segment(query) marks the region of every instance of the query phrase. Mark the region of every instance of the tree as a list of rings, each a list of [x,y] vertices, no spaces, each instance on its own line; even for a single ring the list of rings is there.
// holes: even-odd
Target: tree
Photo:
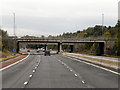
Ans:
[[[110,37],[111,33],[110,35],[110,31],[109,33],[108,31],[104,33],[104,37]]]
[[[43,36],[42,34],[41,38],[45,38],[44,34]]]
[[[118,31],[117,34],[117,39],[115,44],[116,50],[118,52],[116,52],[119,57],[120,55],[120,22],[119,20],[116,26]]]

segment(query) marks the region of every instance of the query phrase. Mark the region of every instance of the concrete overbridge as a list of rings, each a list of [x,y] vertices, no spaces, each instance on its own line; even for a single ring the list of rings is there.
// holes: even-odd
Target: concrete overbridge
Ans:
[[[62,45],[70,45],[71,49],[71,53],[73,51],[73,47],[75,43],[98,43],[99,45],[100,53],[98,54],[104,54],[104,50],[106,42],[105,40],[83,40],[79,39],[81,40],[77,39],[46,39],[48,38],[43,39],[39,38],[40,39],[30,39],[19,38],[15,39],[17,43],[17,52],[19,52],[19,44],[22,43],[37,44],[44,44],[46,48],[48,44],[49,46],[50,44],[53,45],[58,45],[58,52],[61,52],[62,50]]]

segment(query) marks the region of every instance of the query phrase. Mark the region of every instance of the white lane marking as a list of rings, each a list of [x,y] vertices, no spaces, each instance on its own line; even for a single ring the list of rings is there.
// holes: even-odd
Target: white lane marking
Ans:
[[[73,74],[77,77],[79,75],[75,74]]]
[[[73,68],[70,68],[66,63],[66,67],[72,72],[74,73],[72,74],[76,75],[74,76],[79,78],[82,79],[82,82],[85,83],[81,76],[79,74],[75,74],[77,73],[71,69]],[[54,58],[55,58],[59,61],[60,60],[55,57]],[[64,63],[65,65],[65,63],[61,61],[61,63]]]
[[[67,56],[64,56],[73,60],[75,60],[79,62],[86,63],[84,64],[90,65],[103,70],[110,72],[115,74],[120,75],[120,73],[116,72],[106,68],[99,66],[98,66],[94,64],[83,61],[77,59],[71,58]]]
[[[37,69],[37,67],[34,68]]]
[[[57,60],[60,62],[69,69],[69,65],[68,67],[67,64],[66,64],[60,60]]]
[[[65,63],[64,66],[67,66]]]
[[[32,76],[33,75],[29,75],[30,79]]]
[[[35,66],[38,67],[38,65]]]
[[[35,71],[36,70],[33,70],[33,74]]]
[[[82,81],[83,84],[85,84],[85,81]]]
[[[1,71],[5,70],[6,69],[19,63],[23,61],[30,56],[28,54],[26,57],[16,62],[5,67],[1,69],[0,70]]]
[[[67,68],[69,68],[68,65]]]
[[[24,81],[24,85],[27,85],[28,84],[27,80],[25,83]]]

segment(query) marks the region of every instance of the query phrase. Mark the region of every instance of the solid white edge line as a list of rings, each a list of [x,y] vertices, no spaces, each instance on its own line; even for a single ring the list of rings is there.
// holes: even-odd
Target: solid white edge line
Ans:
[[[94,64],[83,61],[79,60],[80,59],[72,58],[67,56],[65,57],[69,58],[73,60],[77,60],[76,61],[84,63],[95,67],[101,69],[115,74],[120,75],[120,73],[116,72],[106,68],[99,66],[98,66]]]
[[[0,70],[1,71],[5,70],[6,69],[19,63],[23,61],[30,56],[28,54],[26,57],[16,62],[5,67],[1,69]]]

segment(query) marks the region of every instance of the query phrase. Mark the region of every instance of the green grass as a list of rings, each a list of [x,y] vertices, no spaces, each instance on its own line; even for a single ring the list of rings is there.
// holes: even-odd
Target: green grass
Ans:
[[[6,61],[13,58],[20,56],[22,54],[18,54],[16,55],[5,58],[2,58],[2,60],[0,60],[0,62]]]

